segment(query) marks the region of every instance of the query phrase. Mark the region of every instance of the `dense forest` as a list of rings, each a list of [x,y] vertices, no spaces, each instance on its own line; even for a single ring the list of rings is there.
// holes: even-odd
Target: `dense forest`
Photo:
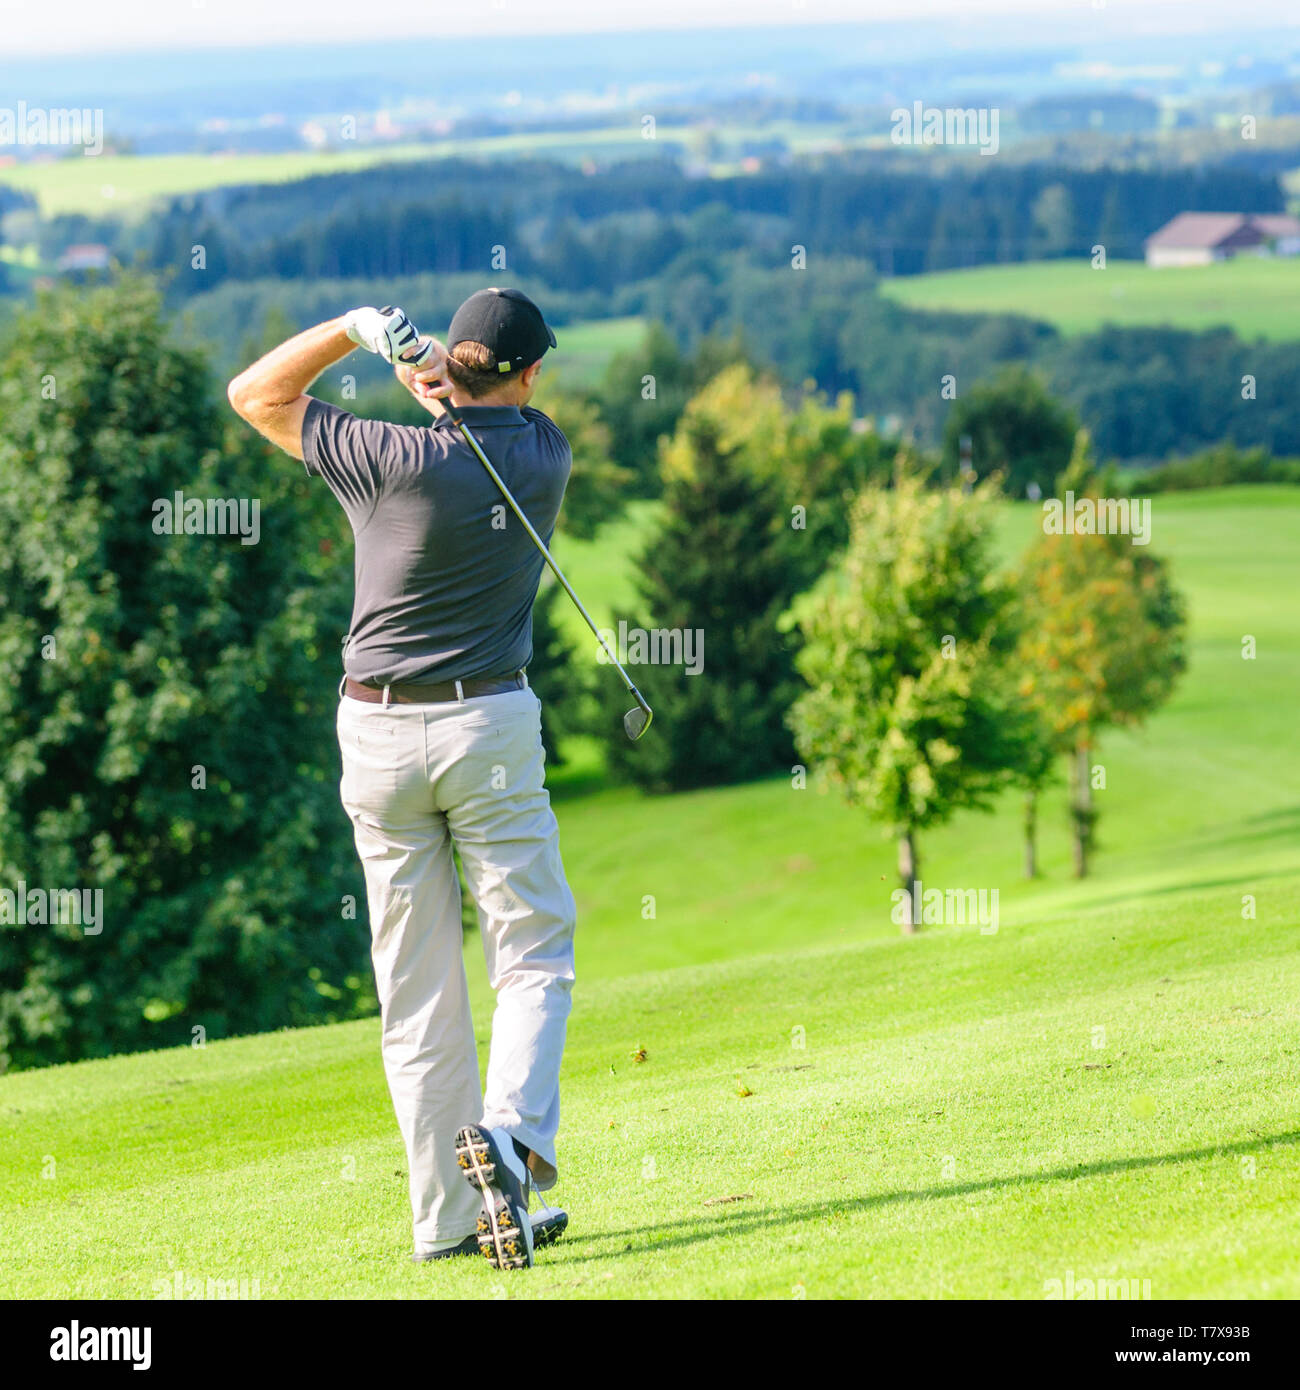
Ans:
[[[624,161],[592,175],[565,164],[535,160],[479,162],[448,160],[386,165],[286,184],[223,188],[173,200],[144,224],[64,215],[49,222],[41,239],[47,256],[76,241],[103,240],[124,259],[141,258],[150,270],[189,268],[194,245],[206,247],[206,269],[175,281],[176,294],[198,293],[231,279],[373,277],[481,269],[495,246],[505,247],[512,269],[561,290],[619,292],[672,275],[694,261],[744,249],[758,257],[788,257],[797,243],[816,256],[861,259],[886,276],[1088,253],[1099,243],[1114,257],[1139,256],[1144,238],[1177,213],[1193,207],[1268,212],[1283,210],[1283,195],[1276,176],[1234,167],[1085,169],[1062,164],[942,165],[943,172],[903,170],[864,154],[771,163],[757,172],[710,178],[693,177],[671,158]]]
[[[668,156],[582,168],[542,159],[430,161],[384,165],[277,185],[236,186],[170,199],[143,218],[37,217],[26,196],[0,187],[0,210],[28,218],[47,263],[73,243],[103,242],[119,262],[159,273],[182,336],[205,340],[218,370],[232,368],[269,326],[295,329],[359,302],[401,302],[435,326],[486,276],[519,284],[542,303],[555,326],[632,315],[665,325],[684,358],[707,339],[740,336],[751,359],[796,384],[810,380],[827,393],[852,392],[860,414],[884,418],[931,446],[941,437],[954,379],[960,391],[1011,363],[1029,364],[1079,413],[1101,454],[1132,463],[1154,462],[1225,440],[1282,454],[1300,454],[1300,425],[1290,408],[1300,386],[1300,344],[1245,344],[1225,329],[1199,333],[1160,328],[1112,328],[1072,338],[1027,317],[920,312],[892,303],[877,293],[882,278],[1001,262],[1087,257],[1100,245],[1112,259],[1140,256],[1144,237],[1184,209],[1281,210],[1284,194],[1273,166],[1228,161],[1193,166],[1083,166],[1078,161],[986,163],[940,159],[907,169],[887,155],[861,153],[766,160],[750,173],[698,178]],[[1256,380],[1255,398],[1242,399],[1245,375]],[[380,383],[361,372],[363,392]]]

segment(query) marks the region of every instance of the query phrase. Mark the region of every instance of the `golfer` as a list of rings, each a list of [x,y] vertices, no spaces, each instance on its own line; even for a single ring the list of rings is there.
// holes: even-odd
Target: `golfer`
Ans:
[[[419,336],[399,309],[362,308],[308,330],[278,347],[232,381],[227,394],[236,413],[328,485],[347,513],[355,538],[355,596],[336,723],[343,764],[341,792],[365,875],[386,1074],[408,1159],[416,1261],[483,1252],[498,1269],[531,1266],[534,1246],[556,1238],[568,1217],[547,1209],[534,1227],[528,1213],[530,1187],[547,1191],[556,1181],[559,1075],[573,980],[574,902],[561,865],[557,825],[544,784],[539,701],[528,685],[532,609],[544,560],[440,404],[449,395],[539,534],[550,540],[569,475],[572,454],[563,433],[545,414],[529,406],[545,352],[557,341],[536,305],[516,289],[485,289],[471,296],[455,313],[446,344]],[[305,394],[317,376],[359,346],[383,356],[435,420],[427,427],[368,421]],[[462,950],[460,893],[451,850],[455,840],[478,912],[489,979],[497,997],[485,1091],[481,1091]]]

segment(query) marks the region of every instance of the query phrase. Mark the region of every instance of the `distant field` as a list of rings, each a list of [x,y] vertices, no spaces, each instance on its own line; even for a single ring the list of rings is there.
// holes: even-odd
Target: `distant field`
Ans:
[[[154,198],[197,192],[228,185],[288,182],[320,174],[352,171],[384,163],[438,159],[454,155],[506,156],[537,152],[564,159],[587,145],[604,149],[626,143],[629,156],[643,151],[646,144],[637,131],[622,127],[580,133],[560,132],[498,137],[474,141],[368,146],[351,150],[228,155],[206,154],[147,156],[114,155],[69,157],[48,163],[22,165],[0,170],[0,183],[29,190],[37,196],[43,215],[77,212],[101,215],[116,208],[129,208]],[[688,134],[661,128],[660,139]]]
[[[104,155],[96,157],[72,156],[50,162],[0,167],[0,183],[34,192],[43,214],[80,213],[99,215],[118,209],[138,210],[154,198],[197,192],[225,185],[287,182],[321,174],[357,170],[384,163],[429,160],[457,156],[510,158],[535,154],[576,163],[589,156],[628,158],[658,153],[668,141],[692,147],[702,136],[690,126],[658,124],[653,142],[644,138],[638,123],[581,131],[545,131],[450,142],[366,146],[346,151],[307,151],[270,154]],[[711,159],[734,160],[737,142],[782,140],[792,149],[809,150],[856,143],[840,125],[785,122],[762,126],[735,126],[711,130]],[[718,163],[719,172],[734,166]]]
[[[556,330],[558,346],[554,354],[555,369],[567,386],[591,386],[603,372],[611,357],[635,346],[641,341],[644,331],[644,320],[634,316],[576,323]]]
[[[1107,323],[1124,326],[1165,325],[1194,330],[1226,325],[1246,339],[1292,340],[1300,337],[1300,260],[1239,259],[1206,267],[1152,270],[1139,261],[1111,261],[1105,270],[1093,270],[1087,261],[1065,260],[998,266],[893,279],[882,283],[882,292],[898,302],[920,309],[1012,313],[1047,321],[1069,335],[1092,331]]]

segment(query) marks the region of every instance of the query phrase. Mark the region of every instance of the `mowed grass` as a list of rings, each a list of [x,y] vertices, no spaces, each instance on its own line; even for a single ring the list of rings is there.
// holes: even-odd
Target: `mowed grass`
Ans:
[[[148,1297],[164,1278],[256,1279],[262,1297],[1042,1297],[1049,1279],[1150,1279],[1153,1298],[1300,1296],[1297,1056],[1300,757],[1293,735],[1300,491],[1243,488],[1155,499],[1154,546],[1170,558],[1192,608],[1191,669],[1171,703],[1143,733],[1106,736],[1095,759],[1107,769],[1095,877],[1071,880],[1061,788],[1043,806],[1042,880],[1021,880],[1017,797],[921,837],[921,872],[927,886],[998,889],[999,928],[936,927],[904,940],[889,920],[893,849],[860,813],[786,780],[656,799],[617,789],[559,797],[565,863],[579,904],[579,983],[565,1067],[559,1203],[571,1211],[573,1232],[527,1275],[508,1279],[470,1261],[417,1270],[402,1262],[409,1238],[403,1155],[389,1108],[373,1020],[0,1078],[0,1294]],[[1001,542],[1009,558],[1031,537],[1040,513],[1024,503],[1004,509]],[[466,946],[480,1040],[487,1038],[491,1006],[476,938]],[[614,579],[618,553],[604,536],[574,568]],[[1241,660],[1242,636],[1256,640],[1256,660]],[[623,709],[610,678],[611,723]],[[634,513],[622,545],[647,523]]]
[[[1294,1249],[1300,1230],[1300,1107],[1295,1090],[1300,966],[1294,948],[1300,875],[1290,875],[1256,921],[1242,921],[1232,889],[1188,894],[985,935],[955,929],[584,983],[566,1057],[563,1183],[553,1197],[571,1210],[571,1234],[527,1273],[503,1277],[474,1259],[415,1269],[403,1259],[409,1243],[404,1168],[370,1022],[299,1031],[8,1078],[0,1092],[5,1123],[0,1170],[0,1292],[9,1297],[150,1297],[176,1278],[247,1280],[261,1297],[1043,1297],[1049,1279],[1148,1279],[1153,1298],[1300,1296]]]
[[[1164,325],[1193,331],[1227,325],[1246,341],[1258,338],[1287,341],[1300,337],[1300,258],[1240,258],[1204,267],[1150,269],[1143,262],[1110,260],[1105,270],[1095,270],[1087,260],[1055,260],[895,278],[881,282],[881,292],[915,309],[1014,314],[1050,322],[1068,335],[1091,332],[1107,324],[1122,326]]]
[[[1179,885],[1241,883],[1240,892],[1265,893],[1275,872],[1300,872],[1300,750],[1293,732],[1294,691],[1300,688],[1300,563],[1293,539],[1300,527],[1300,489],[1243,487],[1154,498],[1152,548],[1168,558],[1190,609],[1189,669],[1167,705],[1145,730],[1106,732],[1094,753],[1107,783],[1097,794],[1100,848],[1091,878],[1077,884],[1071,877],[1064,784],[1057,782],[1040,807],[1040,881],[1021,878],[1020,798],[1008,795],[994,814],[965,813],[919,838],[922,879],[936,885],[998,888],[1003,920],[1031,920],[1122,900],[1155,899]],[[585,958],[595,970],[652,970],[686,959],[707,960],[896,931],[889,919],[896,849],[863,814],[846,808],[837,795],[796,789],[790,777],[657,799],[617,788],[562,801],[563,844],[580,907]],[[1041,522],[1041,509],[1019,502],[1002,511],[999,545],[1008,563],[1024,550]],[[601,593],[596,560],[613,561],[602,540],[589,546],[567,541],[559,556],[582,593]],[[615,728],[624,706],[616,674],[604,670],[610,725]],[[621,523],[639,543],[654,513],[648,506]],[[649,667],[637,677],[653,706],[655,672]],[[655,921],[640,920],[644,894],[656,895]],[[1243,660],[1243,637],[1255,639],[1256,657]]]
[[[594,540],[579,540],[561,533],[555,539],[552,553],[595,621],[602,626],[609,625],[615,612],[628,613],[637,605],[636,561],[654,530],[659,512],[659,503],[648,499],[632,500],[620,516],[603,526]],[[595,648],[595,640],[576,609],[568,605],[561,610],[574,640],[583,650]]]
[[[595,387],[614,355],[634,349],[643,341],[646,321],[636,316],[623,317],[574,323],[557,330],[557,346],[552,369],[568,387]]]

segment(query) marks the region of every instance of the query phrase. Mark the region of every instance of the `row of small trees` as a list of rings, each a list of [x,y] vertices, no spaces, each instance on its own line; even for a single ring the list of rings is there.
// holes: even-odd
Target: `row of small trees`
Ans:
[[[808,398],[787,411],[775,385],[733,365],[692,399],[662,454],[665,515],[637,562],[642,620],[647,627],[703,629],[704,673],[661,665],[647,681],[662,712],[654,740],[609,743],[611,766],[652,790],[744,781],[800,759],[834,783],[898,839],[900,880],[909,893],[918,874],[918,834],[964,807],[987,808],[997,794],[1016,785],[1024,790],[1026,873],[1036,874],[1037,797],[1063,759],[1069,769],[1075,873],[1086,875],[1094,838],[1093,749],[1106,727],[1140,724],[1167,696],[1184,665],[1184,608],[1162,561],[1124,535],[1043,534],[1014,569],[1000,570],[994,544],[995,478],[969,490],[959,479],[938,483],[915,453],[854,430],[849,403]],[[1096,481],[1085,433],[1060,483],[1085,496]]]
[[[1166,698],[1184,665],[1182,604],[1160,559],[1134,550],[1127,536],[1047,534],[1032,546],[1016,572],[998,574],[991,554],[988,486],[966,495],[957,484],[930,490],[913,474],[900,476],[891,489],[869,488],[854,504],[849,545],[811,601],[800,625],[805,641],[797,663],[810,688],[794,703],[791,719],[799,752],[898,837],[900,882],[910,896],[918,871],[917,833],[964,807],[987,808],[995,794],[1014,784],[1025,789],[1025,873],[1036,875],[1037,797],[1061,757],[1069,764],[1075,873],[1086,875],[1096,819],[1091,797],[1095,741],[1106,727],[1139,724]]]

